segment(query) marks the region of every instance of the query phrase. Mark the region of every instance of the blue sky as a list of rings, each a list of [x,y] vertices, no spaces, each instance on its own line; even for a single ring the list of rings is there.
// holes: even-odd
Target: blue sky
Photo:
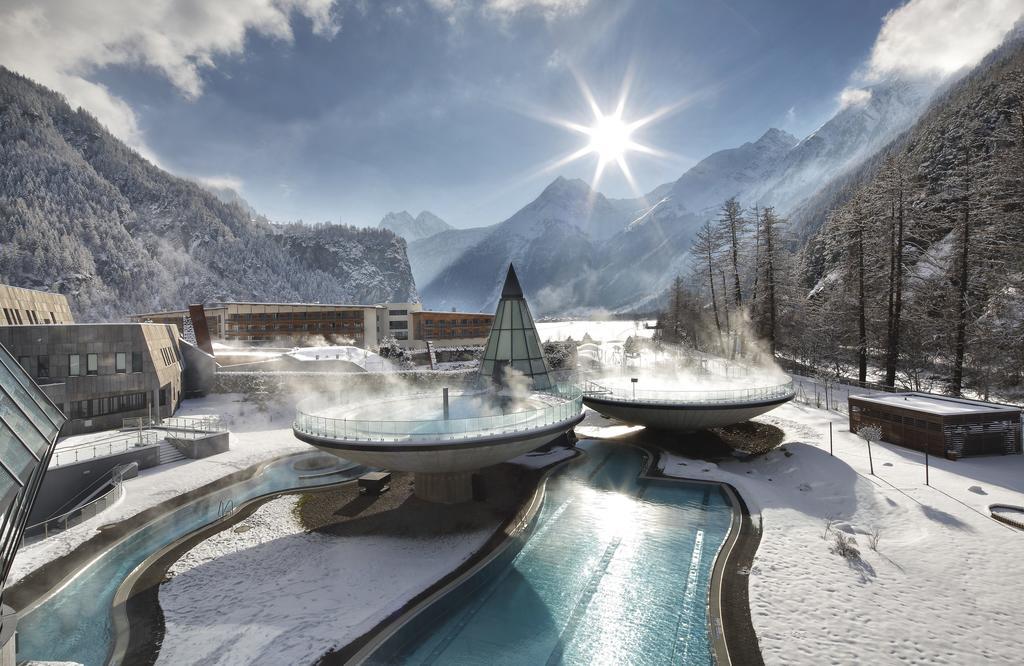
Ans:
[[[236,183],[245,199],[273,219],[342,222],[374,226],[388,210],[430,210],[459,227],[494,224],[530,201],[557,175],[590,179],[595,166],[593,155],[552,172],[539,173],[543,165],[586,144],[585,137],[539,119],[546,115],[589,124],[590,114],[573,73],[588,83],[599,103],[610,112],[628,71],[633,73],[625,116],[632,119],[687,98],[685,107],[638,132],[638,139],[672,154],[665,158],[632,155],[628,161],[643,192],[672,180],[708,153],[755,139],[773,125],[803,137],[836,111],[839,93],[863,72],[887,13],[903,3],[886,0],[484,0],[484,7],[461,0],[401,0],[339,4],[326,0],[306,0],[303,10],[282,9],[276,0],[255,0],[278,14],[251,19],[218,16],[158,17],[164,27],[181,23],[187,37],[174,38],[173,27],[167,27],[169,46],[116,35],[137,57],[84,56],[72,52],[50,68],[72,71],[107,100],[83,103],[105,120],[104,103],[127,117],[126,127],[111,119],[110,126],[174,173]],[[630,196],[629,184],[612,167],[601,182],[600,190],[613,198]],[[235,21],[205,41],[187,21]],[[70,98],[76,97],[70,77],[64,76]]]

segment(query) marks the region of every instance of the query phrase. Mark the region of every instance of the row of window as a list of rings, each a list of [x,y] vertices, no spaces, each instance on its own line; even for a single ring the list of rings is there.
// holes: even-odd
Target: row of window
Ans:
[[[87,419],[105,415],[144,409],[148,407],[148,394],[144,392],[70,402],[70,419]]]
[[[245,331],[252,332],[275,331],[289,332],[292,331],[308,331],[331,330],[338,329],[346,331],[357,331],[362,330],[362,321],[344,321],[342,322],[330,322],[307,324],[272,324],[248,325],[230,324],[228,330],[231,334]]]
[[[322,311],[300,312],[256,313],[247,313],[233,314],[228,316],[228,322],[260,320],[261,321],[283,319],[333,319],[337,318],[350,319],[363,319],[363,312],[358,310],[344,311]]]
[[[437,325],[442,327],[447,326],[463,325],[462,326],[474,325],[478,326],[483,325],[489,325],[492,323],[492,319],[481,319],[477,318],[471,319],[463,319],[459,320],[453,319],[440,319],[436,320],[428,318],[424,318],[423,323],[428,326]]]
[[[45,312],[42,322],[37,312],[33,310],[24,309],[24,312],[28,320],[28,324],[50,324],[56,322],[56,317],[54,313],[50,312],[50,319],[45,318]],[[22,311],[12,308],[3,308],[3,312],[8,325],[21,325],[25,324],[25,320],[21,316]]]
[[[67,356],[67,376],[98,375],[99,354],[90,353],[85,355],[77,354],[71,354]],[[58,357],[49,355],[40,355],[35,357],[34,377],[39,378],[51,378],[51,361]],[[128,365],[128,353],[118,351],[115,355],[115,373],[120,374],[129,372]],[[143,371],[143,358],[141,352],[131,352],[131,373],[139,373]],[[20,356],[19,361],[26,371],[33,375],[32,356]],[[83,366],[83,355],[85,361]]]

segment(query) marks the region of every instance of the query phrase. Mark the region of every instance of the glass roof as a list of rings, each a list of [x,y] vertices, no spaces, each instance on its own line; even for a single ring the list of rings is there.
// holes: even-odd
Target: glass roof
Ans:
[[[481,365],[481,375],[506,384],[508,371],[516,371],[532,379],[533,389],[545,390],[551,387],[549,372],[533,319],[513,268],[510,264]]]
[[[8,542],[16,543],[20,536],[17,532],[14,513],[25,514],[25,508],[18,511],[15,505],[24,504],[18,499],[36,491],[38,483],[33,483],[33,477],[44,473],[48,459],[65,418],[4,347],[0,345],[0,514],[3,518],[0,550],[6,557],[9,553]]]

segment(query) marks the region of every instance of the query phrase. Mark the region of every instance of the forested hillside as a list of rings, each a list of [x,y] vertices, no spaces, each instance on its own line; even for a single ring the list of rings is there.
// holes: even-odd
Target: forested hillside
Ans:
[[[1021,391],[1024,378],[1024,49],[1019,31],[972,72],[933,101],[926,113],[906,132],[863,165],[821,192],[814,208],[799,213],[801,225],[789,225],[771,209],[739,210],[724,206],[717,222],[704,228],[693,251],[699,261],[689,279],[675,284],[666,318],[669,338],[699,338],[705,346],[721,348],[747,332],[746,321],[779,355],[829,374],[910,387],[1011,395]],[[687,313],[695,314],[700,324],[689,322]]]
[[[280,301],[369,302],[384,300],[405,301],[417,297],[402,239],[387,231],[337,227],[291,225],[278,228],[234,203],[225,203],[193,182],[173,176],[151,164],[107,132],[89,113],[71,108],[60,95],[0,67],[0,283],[67,293],[77,316],[85,320],[103,320],[131,313],[219,299]]]

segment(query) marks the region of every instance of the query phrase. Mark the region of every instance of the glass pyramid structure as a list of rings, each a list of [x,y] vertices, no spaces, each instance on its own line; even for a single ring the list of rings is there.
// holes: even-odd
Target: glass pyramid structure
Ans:
[[[25,529],[26,524],[54,450],[57,438],[65,417],[3,346],[0,346],[0,603],[2,603],[2,588],[6,581]],[[0,636],[9,635],[4,624],[15,620],[4,612],[0,624]]]
[[[533,390],[549,390],[552,384],[535,325],[513,266],[510,263],[480,368],[481,375],[500,385],[505,384],[508,374],[508,367],[530,378]]]

